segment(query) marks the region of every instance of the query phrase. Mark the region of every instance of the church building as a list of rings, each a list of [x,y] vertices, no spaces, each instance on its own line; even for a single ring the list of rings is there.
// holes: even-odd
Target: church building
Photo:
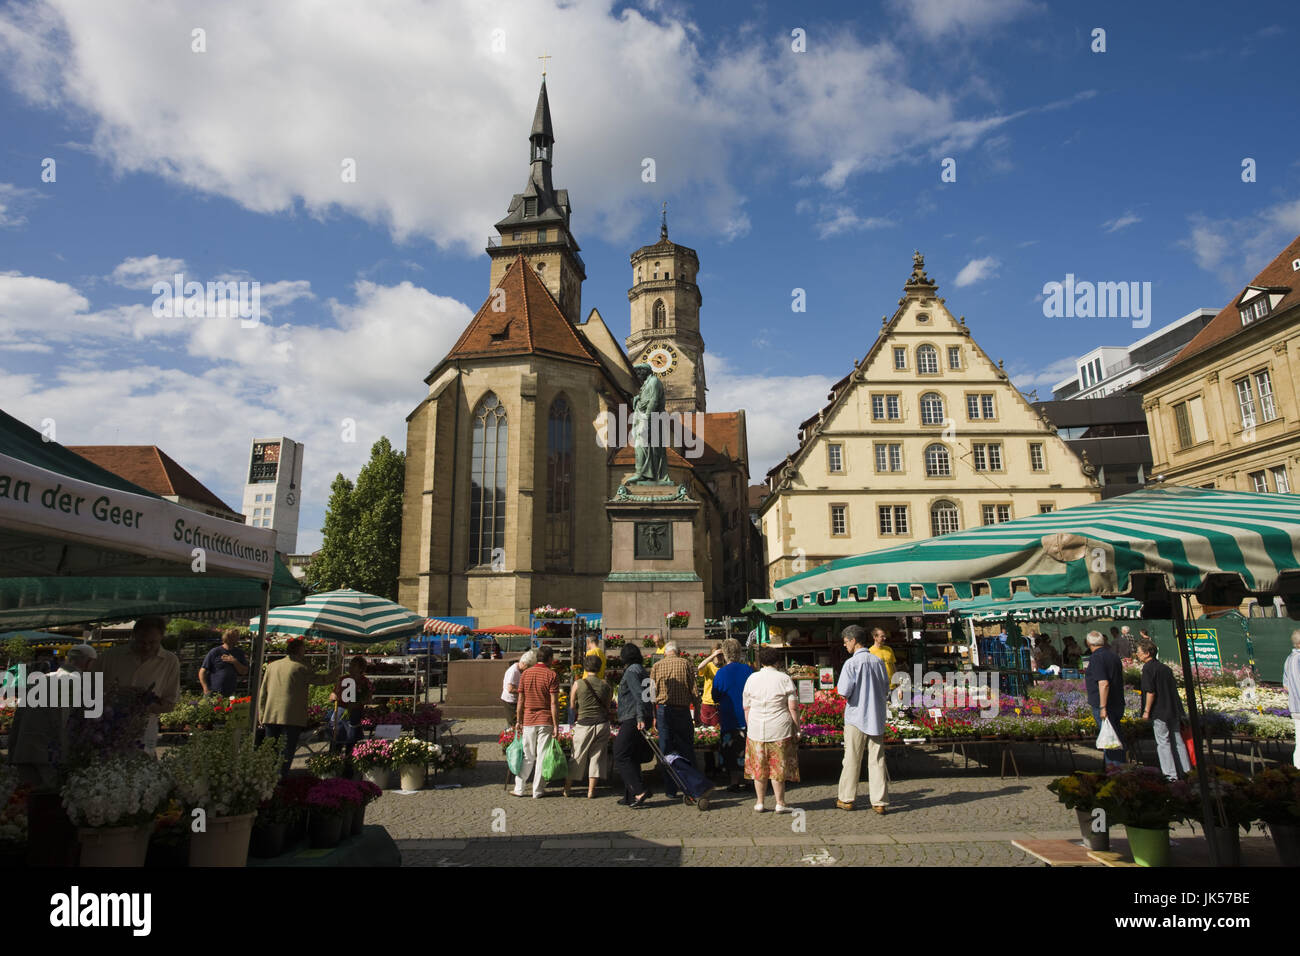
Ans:
[[[687,497],[702,503],[694,529],[695,572],[703,582],[706,618],[737,612],[763,586],[761,544],[747,516],[748,458],[744,412],[707,412],[696,251],[669,241],[665,214],[658,241],[631,254],[630,333],[622,345],[596,308],[582,318],[582,285],[587,272],[572,230],[569,192],[552,184],[554,134],[544,77],[529,135],[529,176],[522,191],[514,195],[486,250],[490,258],[488,296],[451,350],[426,376],[427,395],[409,415],[398,601],[422,615],[476,617],[481,627],[527,623],[531,608],[546,604],[598,612],[611,566],[611,531],[605,507],[634,468],[634,450],[619,423],[628,421],[639,384],[633,365],[648,363],[664,384],[667,410],[688,429],[665,428],[669,475]],[[622,622],[605,621],[606,632],[617,632]]]

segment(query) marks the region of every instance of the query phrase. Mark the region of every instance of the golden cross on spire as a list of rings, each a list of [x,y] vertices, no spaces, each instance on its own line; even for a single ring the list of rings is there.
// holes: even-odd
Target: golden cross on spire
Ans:
[[[551,55],[547,55],[543,55],[538,57],[538,59],[543,61],[542,77],[545,78],[546,74],[546,69],[547,63],[545,62],[551,58]]]

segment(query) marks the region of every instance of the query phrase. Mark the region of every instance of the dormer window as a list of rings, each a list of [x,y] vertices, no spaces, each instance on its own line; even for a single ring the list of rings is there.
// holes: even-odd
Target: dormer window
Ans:
[[[535,217],[537,214],[537,198],[526,198],[524,201],[524,217]]]
[[[1268,294],[1262,294],[1238,310],[1243,326],[1267,314],[1270,308],[1270,300]]]

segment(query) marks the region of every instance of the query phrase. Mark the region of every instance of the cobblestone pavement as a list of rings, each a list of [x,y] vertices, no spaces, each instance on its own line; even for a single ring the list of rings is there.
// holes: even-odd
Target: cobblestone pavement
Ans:
[[[367,811],[367,821],[385,825],[402,850],[404,865],[605,865],[623,862],[641,866],[723,865],[856,865],[987,866],[1040,865],[1009,842],[1017,838],[1078,838],[1075,820],[1045,787],[1049,780],[1071,769],[1066,755],[1045,753],[1038,744],[1017,745],[1014,754],[1022,776],[1000,778],[1000,746],[983,745],[979,754],[969,746],[970,765],[949,747],[890,751],[890,812],[882,817],[869,811],[865,781],[859,786],[859,809],[848,813],[834,807],[842,751],[801,752],[802,783],[790,785],[787,802],[803,812],[788,816],[753,812],[754,795],[715,791],[707,813],[668,799],[654,777],[649,808],[635,811],[617,804],[622,789],[600,788],[592,801],[585,798],[585,783],[574,786],[575,797],[565,799],[559,786],[550,787],[543,799],[516,798],[505,788],[506,770],[493,721],[478,720],[461,723],[457,739],[479,747],[478,768],[449,777],[462,786],[454,789],[428,789],[415,793],[388,792]],[[1078,749],[1074,758],[1081,769],[1101,763],[1095,752]]]

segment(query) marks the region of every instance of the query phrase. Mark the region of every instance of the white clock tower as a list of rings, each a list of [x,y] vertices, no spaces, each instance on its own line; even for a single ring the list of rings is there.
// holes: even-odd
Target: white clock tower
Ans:
[[[634,283],[628,294],[631,314],[631,333],[624,344],[632,363],[649,363],[664,382],[667,410],[682,413],[706,411],[706,389],[703,366],[704,343],[700,334],[699,315],[702,298],[696,282],[699,266],[696,251],[668,240],[665,209],[659,242],[639,249],[630,257]]]
[[[283,554],[295,554],[302,490],[302,466],[304,445],[284,437],[265,439],[253,438],[242,506],[246,522],[255,527],[270,528],[277,531],[276,550]]]

